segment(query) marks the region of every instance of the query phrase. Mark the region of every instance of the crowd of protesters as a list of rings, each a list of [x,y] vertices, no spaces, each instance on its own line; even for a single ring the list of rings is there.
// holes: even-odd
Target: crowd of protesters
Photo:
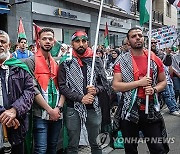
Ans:
[[[166,130],[163,118],[160,112],[160,101],[166,104],[171,115],[180,116],[179,102],[180,90],[180,49],[175,52],[170,48],[162,49],[157,50],[157,41],[153,38],[151,41],[151,50],[150,77],[147,77],[147,51],[143,34],[141,28],[133,28],[128,31],[127,36],[122,42],[122,46],[115,48],[104,48],[104,46],[98,46],[96,52],[95,68],[94,69],[92,83],[91,82],[91,76],[93,52],[88,43],[88,35],[83,31],[77,31],[72,35],[71,46],[63,43],[58,54],[58,58],[51,56],[50,52],[55,42],[53,29],[48,28],[43,28],[39,33],[39,49],[34,43],[27,47],[27,38],[19,38],[17,43],[13,48],[13,53],[10,53],[10,39],[8,34],[0,29],[0,130],[0,153],[4,154],[3,139],[5,136],[4,131],[7,130],[8,140],[12,146],[12,154],[19,154],[29,153],[40,154],[56,154],[60,132],[61,129],[65,130],[68,137],[62,139],[68,141],[66,147],[62,147],[67,154],[78,154],[78,149],[82,125],[85,125],[92,154],[102,154],[102,150],[100,146],[97,142],[97,136],[102,132],[112,132],[112,123],[110,111],[114,105],[119,107],[119,130],[121,130],[124,138],[134,138],[139,137],[139,131],[142,131],[143,135],[150,138],[159,137],[167,137]],[[169,149],[168,145],[164,143],[153,143],[147,142],[150,153],[168,153]],[[126,154],[137,153],[137,143],[124,143]],[[149,94],[149,113],[145,115],[145,96]],[[28,144],[32,146],[25,146]]]

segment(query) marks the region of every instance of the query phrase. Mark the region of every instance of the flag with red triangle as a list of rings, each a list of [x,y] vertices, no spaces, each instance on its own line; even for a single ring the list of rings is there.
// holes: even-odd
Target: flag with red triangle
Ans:
[[[21,38],[27,38],[25,32],[22,20],[22,18],[20,17],[18,29],[18,39]]]
[[[179,10],[180,10],[180,0],[168,0],[169,3],[173,5]]]
[[[53,47],[50,52],[52,57],[57,57],[60,50],[61,45],[60,42],[58,42],[55,38],[55,43]],[[34,30],[34,34],[36,43],[37,49],[40,48],[38,41],[39,37],[38,32],[39,34],[39,32],[42,28],[34,23],[33,22]]]
[[[41,48],[40,47],[38,42],[39,36],[38,34],[41,29],[41,27],[40,27],[34,23],[33,22],[34,31],[34,35],[37,49]]]
[[[109,39],[108,32],[109,34],[108,30],[108,26],[106,21],[106,25],[104,35],[104,46],[107,50],[109,47]]]

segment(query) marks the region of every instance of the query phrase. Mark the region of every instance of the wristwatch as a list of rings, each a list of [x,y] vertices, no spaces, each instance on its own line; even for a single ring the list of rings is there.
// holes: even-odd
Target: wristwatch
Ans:
[[[154,93],[157,93],[157,89],[154,87],[153,86]]]
[[[61,114],[63,111],[63,107],[61,106],[57,106],[57,107],[59,110]]]

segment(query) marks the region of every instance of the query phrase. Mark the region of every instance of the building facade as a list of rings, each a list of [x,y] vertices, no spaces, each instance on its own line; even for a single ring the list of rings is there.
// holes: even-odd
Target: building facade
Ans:
[[[6,30],[9,34],[12,42],[16,42],[17,38],[17,33],[18,23],[21,16],[28,41],[28,42],[32,43],[34,38],[33,35],[33,23],[34,23],[41,27],[51,27],[55,32],[55,37],[58,41],[70,44],[71,36],[75,30],[84,30],[88,33],[90,45],[94,44],[96,30],[99,10],[99,0],[35,0],[10,0],[8,5],[10,10],[8,14],[1,14],[0,16],[3,21],[0,25],[0,28]],[[99,37],[98,44],[103,44],[104,38],[104,32],[106,23],[107,23],[109,31],[110,44],[112,47],[116,47],[120,46],[122,41],[126,36],[127,33],[130,28],[135,26],[139,26],[139,14],[137,10],[137,0],[132,0],[131,14],[128,14],[124,11],[113,5],[112,0],[104,0],[102,16],[100,24]],[[165,14],[166,10],[166,6],[165,4],[166,0],[153,0],[153,28],[157,28],[172,23],[177,25],[177,20],[175,24],[174,20],[170,21],[175,15],[174,8],[171,9],[171,16],[167,18]],[[148,30],[148,24],[145,24],[143,28],[145,35]],[[0,0],[0,4],[3,0]]]

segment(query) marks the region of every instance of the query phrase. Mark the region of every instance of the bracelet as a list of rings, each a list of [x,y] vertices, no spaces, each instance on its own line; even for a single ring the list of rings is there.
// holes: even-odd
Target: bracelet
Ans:
[[[63,107],[61,106],[57,106],[57,107],[59,110],[61,114],[63,111]]]
[[[153,86],[154,93],[158,93],[156,88],[154,87]]]

